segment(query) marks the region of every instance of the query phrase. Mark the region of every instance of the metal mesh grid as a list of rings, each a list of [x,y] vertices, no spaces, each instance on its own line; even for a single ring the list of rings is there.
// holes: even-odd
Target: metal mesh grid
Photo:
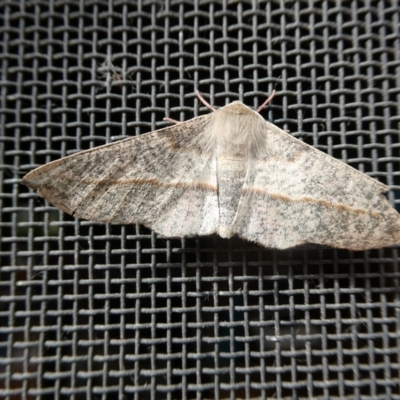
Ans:
[[[271,251],[240,240],[209,237],[186,240],[163,240],[141,226],[108,226],[76,220],[60,212],[18,183],[30,169],[73,152],[164,126],[163,116],[184,120],[208,111],[197,102],[193,90],[200,89],[216,107],[236,99],[257,107],[275,87],[278,95],[263,116],[305,141],[391,186],[390,200],[400,208],[399,192],[400,38],[400,8],[397,1],[187,1],[36,1],[6,0],[1,2],[1,35],[0,228],[0,399],[171,398],[400,399],[400,376],[399,249],[395,247],[367,252],[340,251],[310,246],[286,251]]]

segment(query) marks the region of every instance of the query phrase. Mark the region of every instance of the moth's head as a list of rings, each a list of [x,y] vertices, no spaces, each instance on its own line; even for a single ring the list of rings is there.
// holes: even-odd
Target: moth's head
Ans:
[[[246,115],[253,114],[256,112],[244,104],[240,101],[235,101],[219,109],[229,113],[240,115]]]

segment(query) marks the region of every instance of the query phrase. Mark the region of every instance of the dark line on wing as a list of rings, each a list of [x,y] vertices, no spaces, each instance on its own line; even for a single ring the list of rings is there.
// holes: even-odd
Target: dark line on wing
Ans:
[[[348,206],[340,203],[336,203],[330,202],[324,199],[316,199],[308,196],[300,197],[296,198],[277,193],[270,193],[265,190],[258,188],[243,188],[244,192],[267,196],[272,199],[285,202],[289,202],[306,203],[324,206],[328,208],[336,208],[337,210],[350,212],[358,214],[366,214],[370,215],[374,217],[378,217],[380,213],[378,213],[360,208]]]
[[[135,178],[131,179],[115,179],[93,180],[85,179],[80,181],[80,185],[104,185],[108,186],[119,185],[149,185],[159,187],[173,187],[187,189],[192,189],[192,188],[209,191],[217,192],[217,187],[211,184],[203,182],[195,182],[191,183],[183,182],[163,182],[156,179],[142,179]]]

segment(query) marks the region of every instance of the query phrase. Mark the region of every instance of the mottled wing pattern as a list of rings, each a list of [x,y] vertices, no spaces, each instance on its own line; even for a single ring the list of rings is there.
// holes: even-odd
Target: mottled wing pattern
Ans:
[[[177,125],[72,155],[45,165],[31,172],[24,178],[23,183],[34,189],[44,198],[65,212],[87,220],[120,224],[141,223],[165,237],[179,237],[210,234],[216,231],[219,216],[218,207],[215,157],[202,151],[196,139],[207,125],[210,115],[193,119]]]
[[[274,125],[264,121],[267,138],[265,156],[258,159],[249,160],[248,171],[243,188],[234,227],[236,234],[248,240],[257,242],[267,247],[283,249],[306,243],[315,243],[356,250],[381,247],[400,242],[400,220],[398,215],[381,193],[388,191],[386,186],[337,160],[292,137]]]

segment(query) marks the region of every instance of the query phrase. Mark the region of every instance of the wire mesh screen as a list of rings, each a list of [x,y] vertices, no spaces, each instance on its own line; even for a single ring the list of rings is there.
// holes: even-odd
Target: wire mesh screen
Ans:
[[[390,186],[389,201],[399,209],[400,47],[400,8],[397,1],[135,1],[73,0],[39,1],[6,0],[1,2],[1,39],[0,228],[0,398],[13,399],[112,399],[243,398],[400,399],[400,376],[399,247],[362,252],[355,252],[310,245],[283,251],[267,249],[237,238],[223,239],[217,236],[167,240],[140,225],[105,225],[76,219],[62,212],[19,183],[23,175],[39,165],[82,150],[167,126],[164,117],[183,120],[209,112],[193,94],[198,88],[216,108],[238,99],[254,109],[276,88],[277,94],[271,105],[262,112],[263,117],[311,145]]]

